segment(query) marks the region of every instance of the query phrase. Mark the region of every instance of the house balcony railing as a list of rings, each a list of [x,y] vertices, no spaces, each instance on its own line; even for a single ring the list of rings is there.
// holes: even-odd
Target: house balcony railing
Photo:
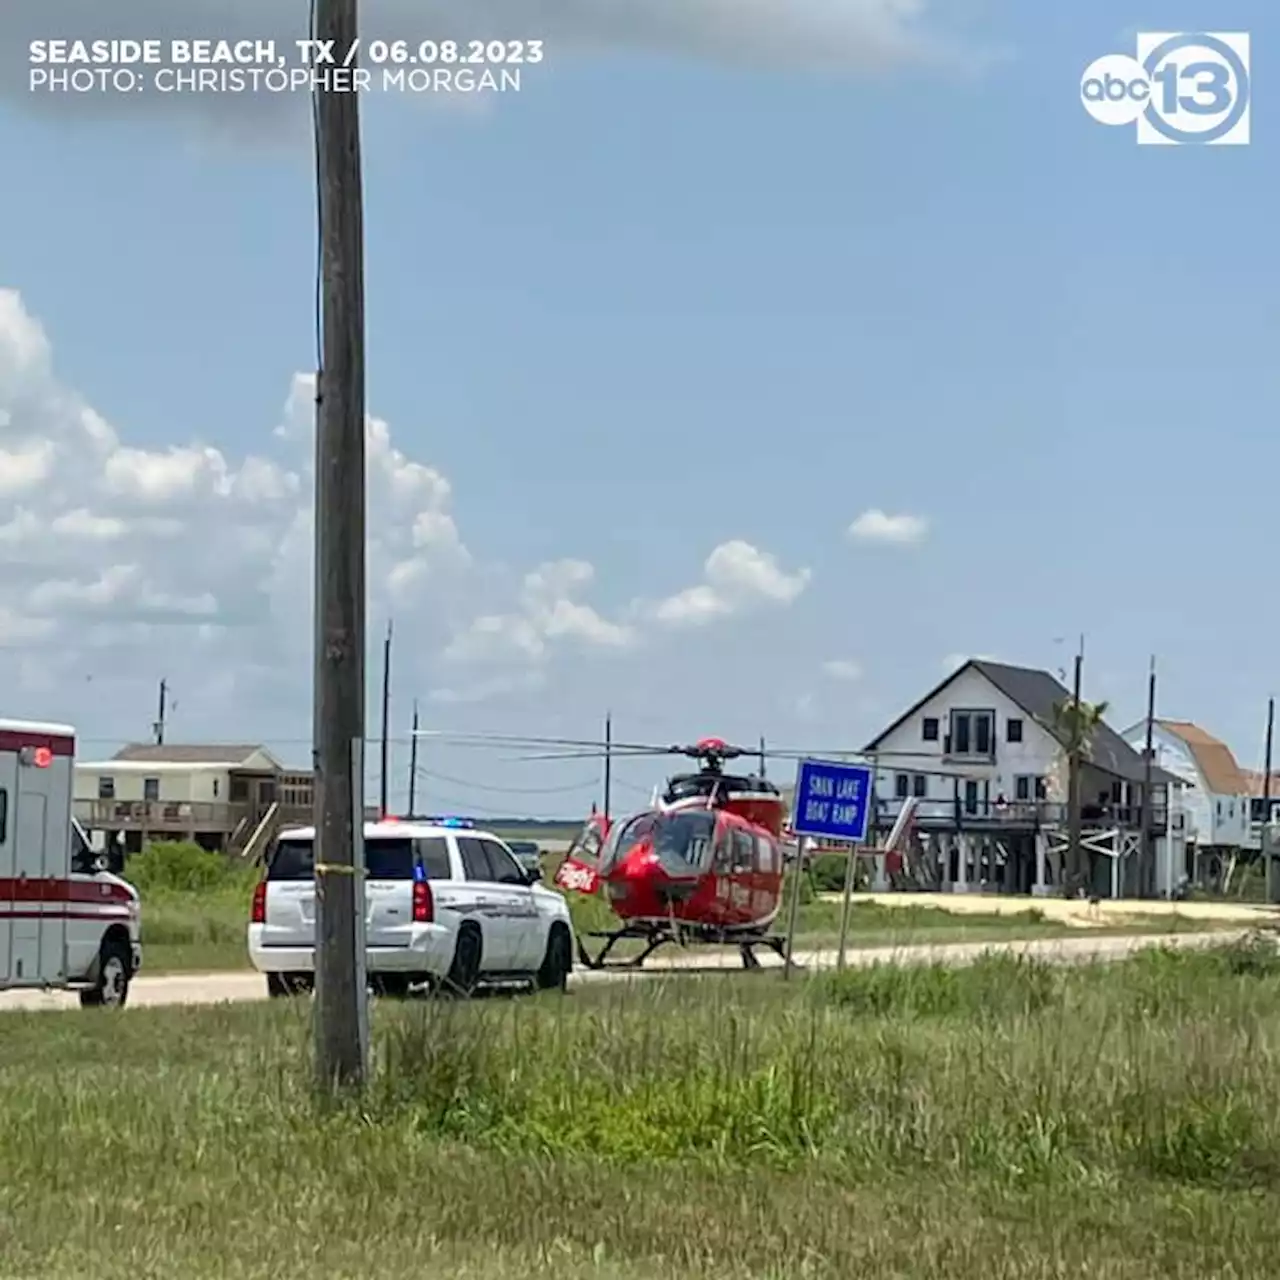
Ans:
[[[1066,827],[1069,821],[1068,805],[1053,801],[1008,801],[1002,805],[980,799],[973,805],[967,805],[962,797],[958,802],[953,799],[919,799],[916,803],[915,820],[921,827],[989,826],[1016,827],[1026,829],[1037,827]],[[1142,809],[1138,805],[1087,803],[1081,805],[1081,823],[1087,829],[1120,827],[1138,830],[1142,820]],[[896,798],[879,800],[877,804],[877,826],[893,826],[904,800]],[[1168,814],[1164,804],[1155,804],[1146,820],[1150,829],[1161,831],[1167,826]]]
[[[87,829],[118,830],[231,831],[246,815],[250,806],[245,804],[175,801],[127,801],[110,799],[74,800],[74,815]]]

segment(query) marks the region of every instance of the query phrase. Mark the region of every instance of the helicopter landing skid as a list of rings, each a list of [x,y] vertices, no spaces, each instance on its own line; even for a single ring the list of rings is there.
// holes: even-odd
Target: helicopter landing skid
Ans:
[[[664,945],[673,944],[683,947],[690,945],[739,946],[744,970],[756,970],[762,968],[754,949],[759,946],[766,946],[785,961],[785,938],[776,935],[690,928],[678,928],[664,922],[660,924],[633,924],[611,931],[591,931],[584,936],[604,940],[604,944],[593,957],[586,948],[581,933],[577,939],[577,953],[583,966],[594,971],[605,969],[641,969],[648,958]],[[644,946],[638,955],[622,960],[609,961],[609,955],[615,945],[628,940],[643,942]]]

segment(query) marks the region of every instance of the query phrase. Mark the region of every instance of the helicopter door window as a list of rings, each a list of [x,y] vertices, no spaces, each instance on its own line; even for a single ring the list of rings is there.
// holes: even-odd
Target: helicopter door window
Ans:
[[[740,830],[734,830],[732,834],[733,848],[732,869],[735,874],[751,872],[755,857],[754,839],[748,832]]]
[[[758,834],[755,838],[755,871],[760,874],[770,874],[774,869],[774,859],[773,846],[767,838]]]
[[[731,828],[722,828],[717,835],[714,848],[714,872],[718,875],[729,875],[732,866],[733,840],[734,833]]]

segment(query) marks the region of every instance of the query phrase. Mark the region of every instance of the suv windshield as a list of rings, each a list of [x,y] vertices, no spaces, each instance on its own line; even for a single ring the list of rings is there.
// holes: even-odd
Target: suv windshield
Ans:
[[[620,825],[616,836],[611,841],[601,869],[606,872],[629,854],[641,842],[651,843],[659,862],[669,875],[694,875],[709,866],[716,827],[716,814],[705,809],[670,813],[642,813]]]
[[[413,880],[414,860],[413,840],[405,837],[376,837],[364,839],[367,878],[381,880]],[[314,848],[312,839],[284,837],[279,841],[268,868],[267,879],[271,881],[305,881],[314,878]],[[428,859],[427,871],[429,878],[436,878],[438,872]]]

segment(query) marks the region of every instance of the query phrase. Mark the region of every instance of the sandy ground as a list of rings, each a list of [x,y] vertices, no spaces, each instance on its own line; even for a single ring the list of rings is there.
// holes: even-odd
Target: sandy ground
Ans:
[[[883,963],[912,964],[932,963],[965,964],[985,953],[1019,954],[1061,964],[1120,959],[1141,949],[1164,945],[1181,949],[1200,947],[1243,935],[1242,930],[1194,934],[1089,937],[947,944],[933,944],[849,950],[847,957],[850,968]],[[180,1005],[201,1005],[265,1000],[265,981],[259,973],[223,973],[139,977],[132,987],[128,1009]],[[575,971],[570,986],[676,973],[742,969],[740,960],[734,953],[697,955],[650,961],[641,975],[621,971],[603,972]],[[69,992],[0,992],[0,1010],[63,1010],[79,1008],[77,997]],[[796,963],[808,970],[834,968],[838,959],[835,950],[795,954]],[[761,953],[762,967],[781,967],[778,957]]]
[[[1203,902],[1176,902],[1145,900],[1103,900],[1091,905],[1087,900],[974,893],[965,894],[896,892],[880,894],[855,894],[854,903],[871,903],[886,907],[909,908],[933,908],[957,915],[986,914],[1008,915],[1037,911],[1047,919],[1078,928],[1114,927],[1137,922],[1149,922],[1153,917],[1258,927],[1269,924],[1280,924],[1280,908],[1258,904]],[[826,901],[842,901],[839,892],[819,895]]]

